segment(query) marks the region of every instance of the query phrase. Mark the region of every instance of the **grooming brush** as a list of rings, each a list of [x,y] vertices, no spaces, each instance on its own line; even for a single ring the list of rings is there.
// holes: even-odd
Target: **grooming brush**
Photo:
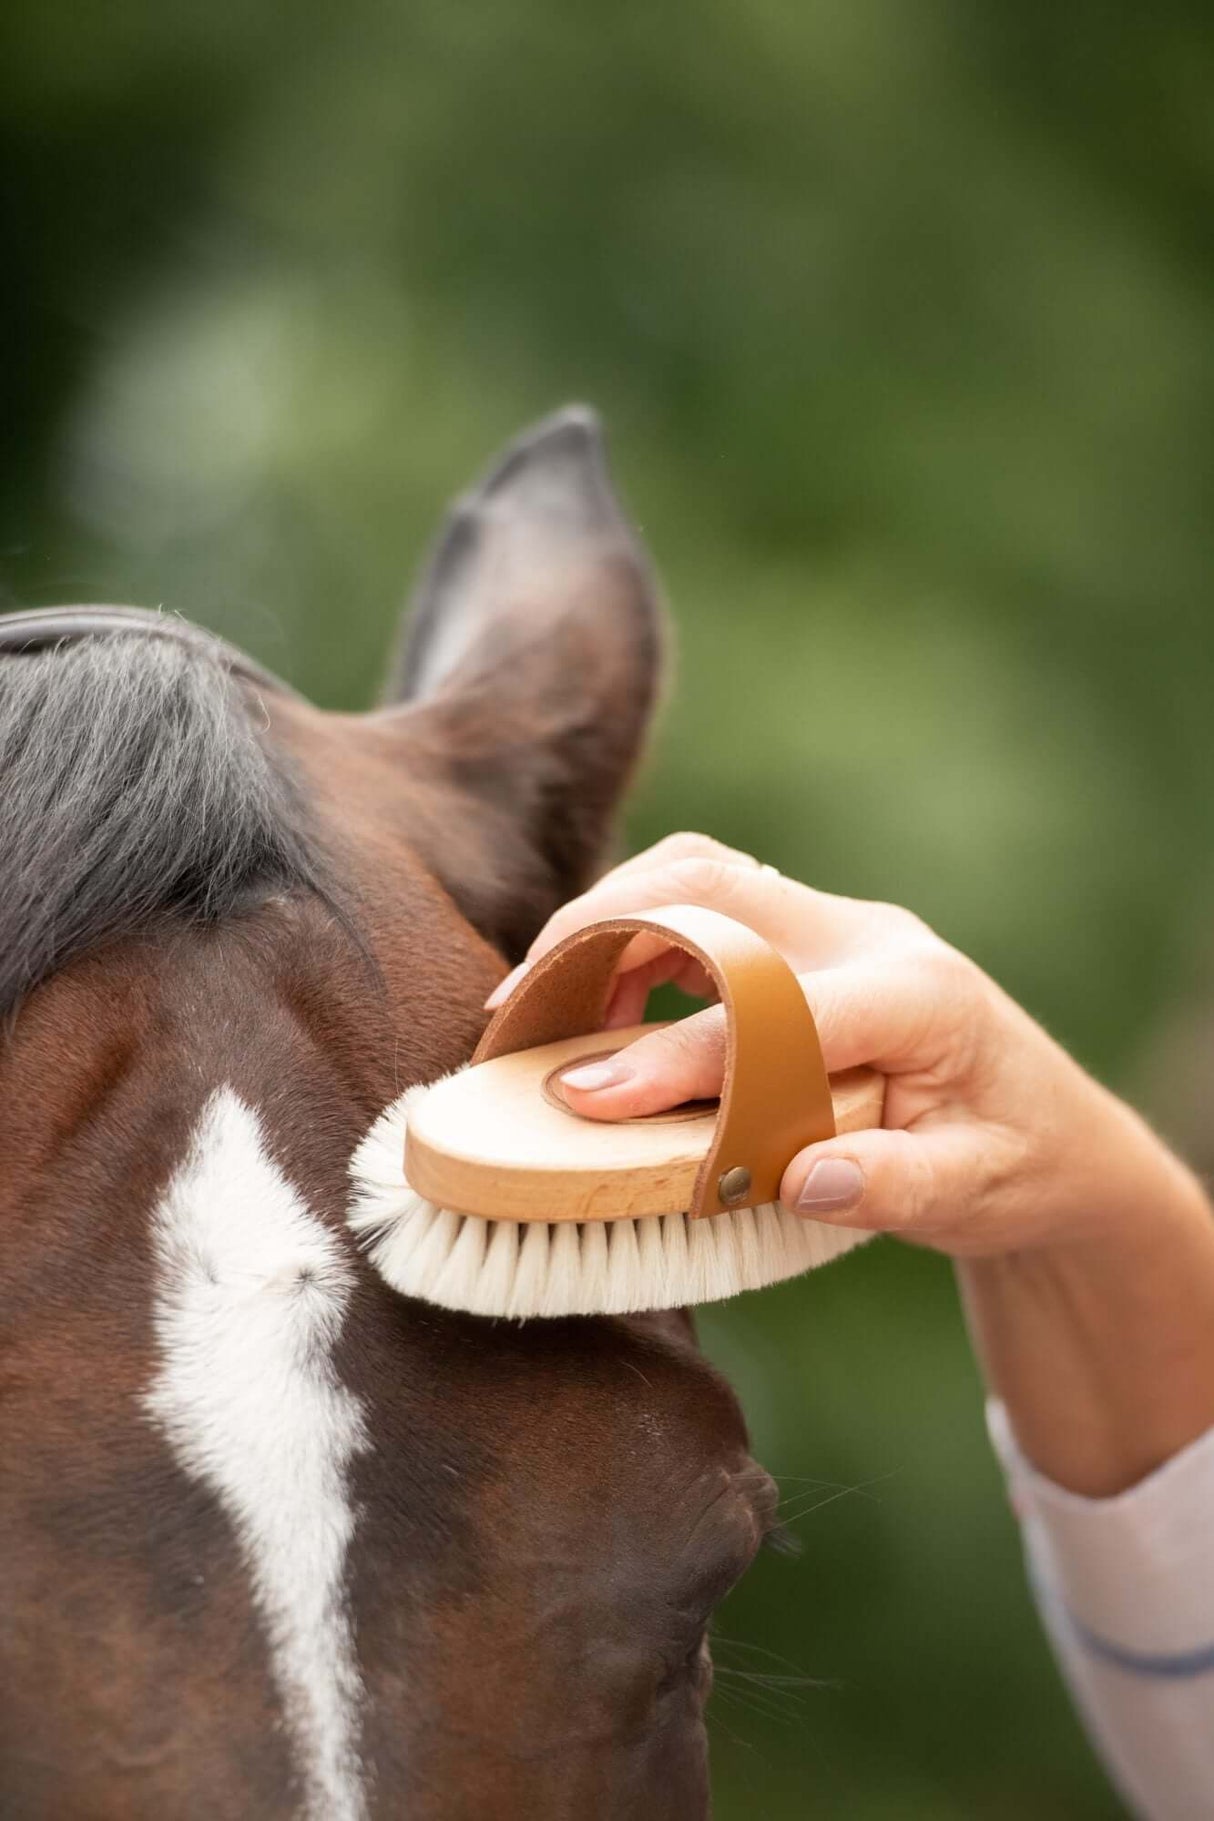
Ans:
[[[854,1069],[828,1080],[813,1018],[795,974],[781,956],[749,928],[701,906],[677,905],[587,926],[557,946],[529,971],[491,1021],[470,1064],[431,1085],[411,1089],[381,1118],[352,1160],[357,1196],[350,1221],[385,1280],[404,1295],[479,1315],[517,1318],[629,1313],[715,1301],[813,1269],[869,1237],[793,1215],[776,1201],[783,1171],[802,1147],[845,1131],[881,1125],[885,1079],[870,1069]],[[720,1102],[695,1103],[650,1117],[609,1122],[580,1118],[562,1100],[557,1082],[564,1069],[608,1055],[660,1025],[602,1030],[617,962],[636,934],[656,932],[698,959],[718,989],[727,1014],[726,1066]]]

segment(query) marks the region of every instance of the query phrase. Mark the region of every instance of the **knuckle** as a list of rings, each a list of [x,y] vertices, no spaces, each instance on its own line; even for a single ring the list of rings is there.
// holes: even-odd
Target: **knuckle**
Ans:
[[[897,938],[902,943],[935,943],[939,941],[930,927],[918,914],[904,906],[884,901],[874,901],[870,907],[880,931],[889,937]]]
[[[719,1017],[712,1014],[686,1018],[671,1026],[656,1041],[662,1045],[668,1058],[684,1073],[696,1070],[714,1058],[724,1045],[724,1027]]]
[[[677,859],[670,867],[670,878],[689,898],[713,902],[728,896],[732,883],[732,867],[718,855],[709,856],[701,854]]]
[[[916,1223],[925,1221],[933,1210],[936,1199],[936,1186],[934,1170],[920,1148],[911,1143],[906,1147],[910,1155],[909,1160],[907,1200],[909,1217]]]
[[[584,894],[560,907],[550,918],[532,944],[528,952],[532,956],[539,955],[579,929],[592,918],[592,912],[588,907],[587,900],[590,894]]]
[[[957,951],[935,937],[901,946],[885,960],[880,976],[888,1002],[901,1008],[899,1026],[903,1043],[922,1057],[931,1059],[930,1067],[951,1076],[958,1071],[969,1029],[977,1023],[973,1015],[975,982],[982,978],[980,970]]]
[[[895,1147],[882,1183],[877,1191],[886,1210],[890,1228],[909,1228],[922,1224],[929,1216],[934,1204],[936,1191],[932,1166],[922,1147],[908,1133],[899,1134],[902,1142]]]
[[[676,860],[687,858],[710,857],[724,851],[718,843],[710,837],[695,831],[679,831],[665,837],[657,843],[652,851],[665,859]]]
[[[957,998],[968,994],[979,975],[975,965],[957,950],[934,937],[929,943],[924,944],[918,958],[918,965],[923,969],[934,994],[951,1004],[956,1002]]]
[[[756,868],[758,863],[755,857],[704,834],[691,831],[683,831],[664,838],[653,851],[665,863],[703,862],[735,867]]]

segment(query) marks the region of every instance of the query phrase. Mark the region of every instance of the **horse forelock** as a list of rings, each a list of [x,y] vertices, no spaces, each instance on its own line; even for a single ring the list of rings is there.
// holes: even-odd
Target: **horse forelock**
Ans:
[[[257,894],[301,888],[331,897],[327,871],[302,798],[284,758],[262,740],[246,689],[204,645],[143,637],[135,631],[0,660],[0,853],[4,854],[5,888],[0,897],[0,1016],[11,1012],[22,996],[67,962],[172,913],[213,923],[246,904]]]

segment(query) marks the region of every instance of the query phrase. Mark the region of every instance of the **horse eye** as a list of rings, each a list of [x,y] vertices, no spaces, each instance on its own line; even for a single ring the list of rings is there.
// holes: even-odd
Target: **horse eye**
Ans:
[[[683,1687],[689,1682],[696,1683],[706,1680],[711,1672],[711,1660],[708,1648],[707,1631],[701,1630],[691,1645],[672,1664],[668,1665],[658,1681],[656,1693],[662,1695]]]

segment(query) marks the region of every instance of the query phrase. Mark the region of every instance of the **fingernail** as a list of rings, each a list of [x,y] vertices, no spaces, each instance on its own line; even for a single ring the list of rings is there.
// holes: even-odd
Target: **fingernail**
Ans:
[[[560,1080],[562,1085],[581,1092],[594,1091],[618,1085],[632,1078],[634,1071],[630,1066],[615,1059],[571,1069],[562,1073]]]
[[[510,994],[530,967],[530,961],[524,961],[511,970],[493,990],[484,1003],[486,1010],[496,1009]]]
[[[811,1215],[851,1207],[862,1198],[864,1183],[862,1171],[854,1161],[844,1158],[826,1158],[814,1163],[797,1199],[795,1212]]]

